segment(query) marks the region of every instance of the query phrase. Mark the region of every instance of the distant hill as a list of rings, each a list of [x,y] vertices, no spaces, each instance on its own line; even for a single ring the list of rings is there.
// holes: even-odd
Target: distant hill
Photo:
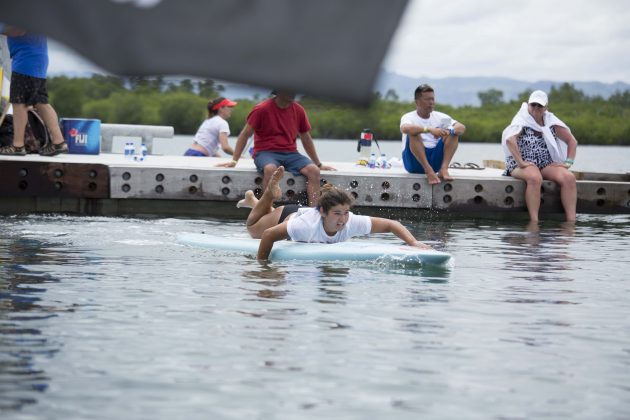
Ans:
[[[542,81],[528,82],[508,78],[494,77],[464,77],[434,78],[423,77],[413,78],[386,71],[382,71],[377,82],[375,89],[383,95],[390,89],[394,90],[401,101],[413,99],[413,93],[418,84],[427,83],[436,89],[436,101],[454,106],[471,105],[481,105],[476,93],[494,88],[502,91],[504,100],[508,101],[517,98],[518,94],[526,90],[542,89],[548,92],[553,85],[559,85],[565,82]],[[590,97],[598,95],[606,98],[618,91],[630,90],[630,84],[619,82],[613,83],[591,82],[577,82],[567,81]]]
[[[471,105],[476,106],[481,105],[477,93],[495,88],[502,91],[504,100],[509,101],[517,98],[519,94],[526,90],[542,89],[548,92],[554,85],[558,86],[565,82],[543,81],[529,82],[499,77],[459,77],[437,78],[420,77],[414,78],[397,74],[392,72],[382,71],[376,83],[375,90],[384,96],[389,90],[393,90],[401,101],[411,101],[416,87],[422,83],[428,83],[436,89],[437,102],[454,106]],[[590,97],[598,95],[606,98],[618,91],[630,90],[630,84],[620,82],[612,83],[567,81]],[[225,88],[224,95],[233,98],[247,98],[252,99],[256,94],[260,100],[270,94],[268,89],[235,84],[227,82],[220,82]]]
[[[508,101],[516,98],[522,91],[541,89],[547,91],[554,85],[559,85],[565,82],[543,81],[529,82],[499,77],[459,77],[437,78],[420,77],[414,78],[383,70],[380,74],[374,90],[384,96],[389,90],[393,90],[401,101],[412,101],[415,88],[420,84],[427,83],[436,88],[436,97],[438,102],[455,106],[469,105],[478,106],[480,102],[476,93],[494,88],[502,91],[504,100]],[[271,89],[216,80],[215,82],[225,87],[222,95],[232,99],[252,99],[261,100],[269,96]],[[606,98],[618,91],[630,90],[630,84],[621,82],[612,83],[592,82],[577,82],[567,81],[590,97],[598,95]],[[83,77],[91,77],[92,72],[80,72],[70,73],[66,72],[62,74],[52,74],[52,76]],[[163,81],[177,83],[188,77],[165,77]],[[187,78],[194,80],[201,80],[194,78]]]

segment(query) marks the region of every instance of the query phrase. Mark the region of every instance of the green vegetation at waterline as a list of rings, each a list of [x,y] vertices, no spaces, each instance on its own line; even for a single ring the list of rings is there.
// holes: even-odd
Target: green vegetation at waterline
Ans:
[[[208,100],[220,95],[223,88],[210,80],[195,82],[184,80],[180,84],[165,83],[162,78],[137,78],[123,79],[111,76],[94,75],[90,78],[52,77],[48,83],[50,99],[61,118],[96,118],[105,123],[167,125],[174,126],[176,134],[194,134],[206,115],[206,104]],[[618,92],[607,99],[588,96],[566,83],[550,90],[550,109],[570,126],[580,144],[611,145],[630,145],[630,91]],[[307,97],[300,101],[306,109],[313,128],[312,134],[316,138],[357,138],[363,127],[370,127],[378,139],[400,139],[399,123],[401,115],[415,109],[413,101],[401,102],[393,92],[388,92],[383,99],[378,93],[369,109]],[[477,93],[482,105],[477,107],[469,106],[455,107],[438,104],[437,109],[447,113],[467,126],[464,142],[500,142],[501,134],[530,92],[522,92],[517,100],[505,101],[500,90],[490,89]],[[257,101],[248,99],[230,98],[240,102],[234,109],[230,124],[234,135],[240,131],[248,114]]]

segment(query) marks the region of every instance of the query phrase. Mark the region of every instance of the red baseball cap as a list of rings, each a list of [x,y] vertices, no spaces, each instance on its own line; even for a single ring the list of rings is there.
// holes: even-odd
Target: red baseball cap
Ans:
[[[211,107],[211,111],[215,111],[219,109],[224,106],[233,107],[237,105],[237,102],[232,101],[226,98],[220,98],[219,102],[214,101],[212,102],[216,102]]]

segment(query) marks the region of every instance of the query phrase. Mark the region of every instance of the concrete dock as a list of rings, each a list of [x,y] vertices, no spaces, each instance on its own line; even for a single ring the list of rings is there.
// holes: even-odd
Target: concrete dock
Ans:
[[[143,215],[200,216],[245,218],[249,210],[235,208],[235,204],[249,188],[260,194],[262,186],[262,176],[256,171],[252,159],[241,159],[236,168],[219,168],[214,165],[228,159],[149,155],[143,163],[127,159],[121,154],[102,153],[98,155],[61,155],[53,157],[43,157],[34,154],[23,157],[0,157],[0,214],[41,213],[61,213],[91,215],[114,215],[137,216]],[[451,169],[455,181],[430,186],[423,175],[407,174],[400,165],[387,169],[371,169],[346,162],[327,162],[338,171],[322,171],[322,182],[328,182],[348,191],[356,198],[355,207],[357,212],[389,216],[397,214],[412,218],[420,212],[429,210],[441,213],[499,217],[503,215],[527,216],[524,199],[524,182],[503,175],[501,169]],[[578,213],[630,213],[630,174],[578,173]],[[305,179],[287,174],[282,182],[283,202],[293,202],[305,197]],[[541,213],[562,213],[557,185],[545,180],[543,188]]]

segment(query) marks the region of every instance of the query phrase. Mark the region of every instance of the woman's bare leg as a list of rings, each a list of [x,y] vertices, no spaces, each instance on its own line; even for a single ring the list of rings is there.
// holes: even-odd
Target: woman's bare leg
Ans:
[[[574,222],[576,218],[577,190],[576,181],[574,174],[564,167],[557,165],[549,165],[541,170],[544,179],[550,180],[556,183],[560,186],[560,194],[561,202],[563,206],[567,223],[568,222]]]
[[[537,167],[532,165],[524,168],[517,167],[512,171],[511,175],[515,178],[523,180],[526,182],[525,200],[531,222],[538,222],[539,218],[539,212],[541,196],[541,187],[543,179],[541,172]]]
[[[283,207],[273,208],[273,202],[282,196],[282,191],[278,185],[284,174],[284,168],[281,166],[275,170],[271,176],[268,184],[260,199],[255,204],[247,219],[246,225],[249,233],[254,238],[259,238],[266,229],[277,224]]]

